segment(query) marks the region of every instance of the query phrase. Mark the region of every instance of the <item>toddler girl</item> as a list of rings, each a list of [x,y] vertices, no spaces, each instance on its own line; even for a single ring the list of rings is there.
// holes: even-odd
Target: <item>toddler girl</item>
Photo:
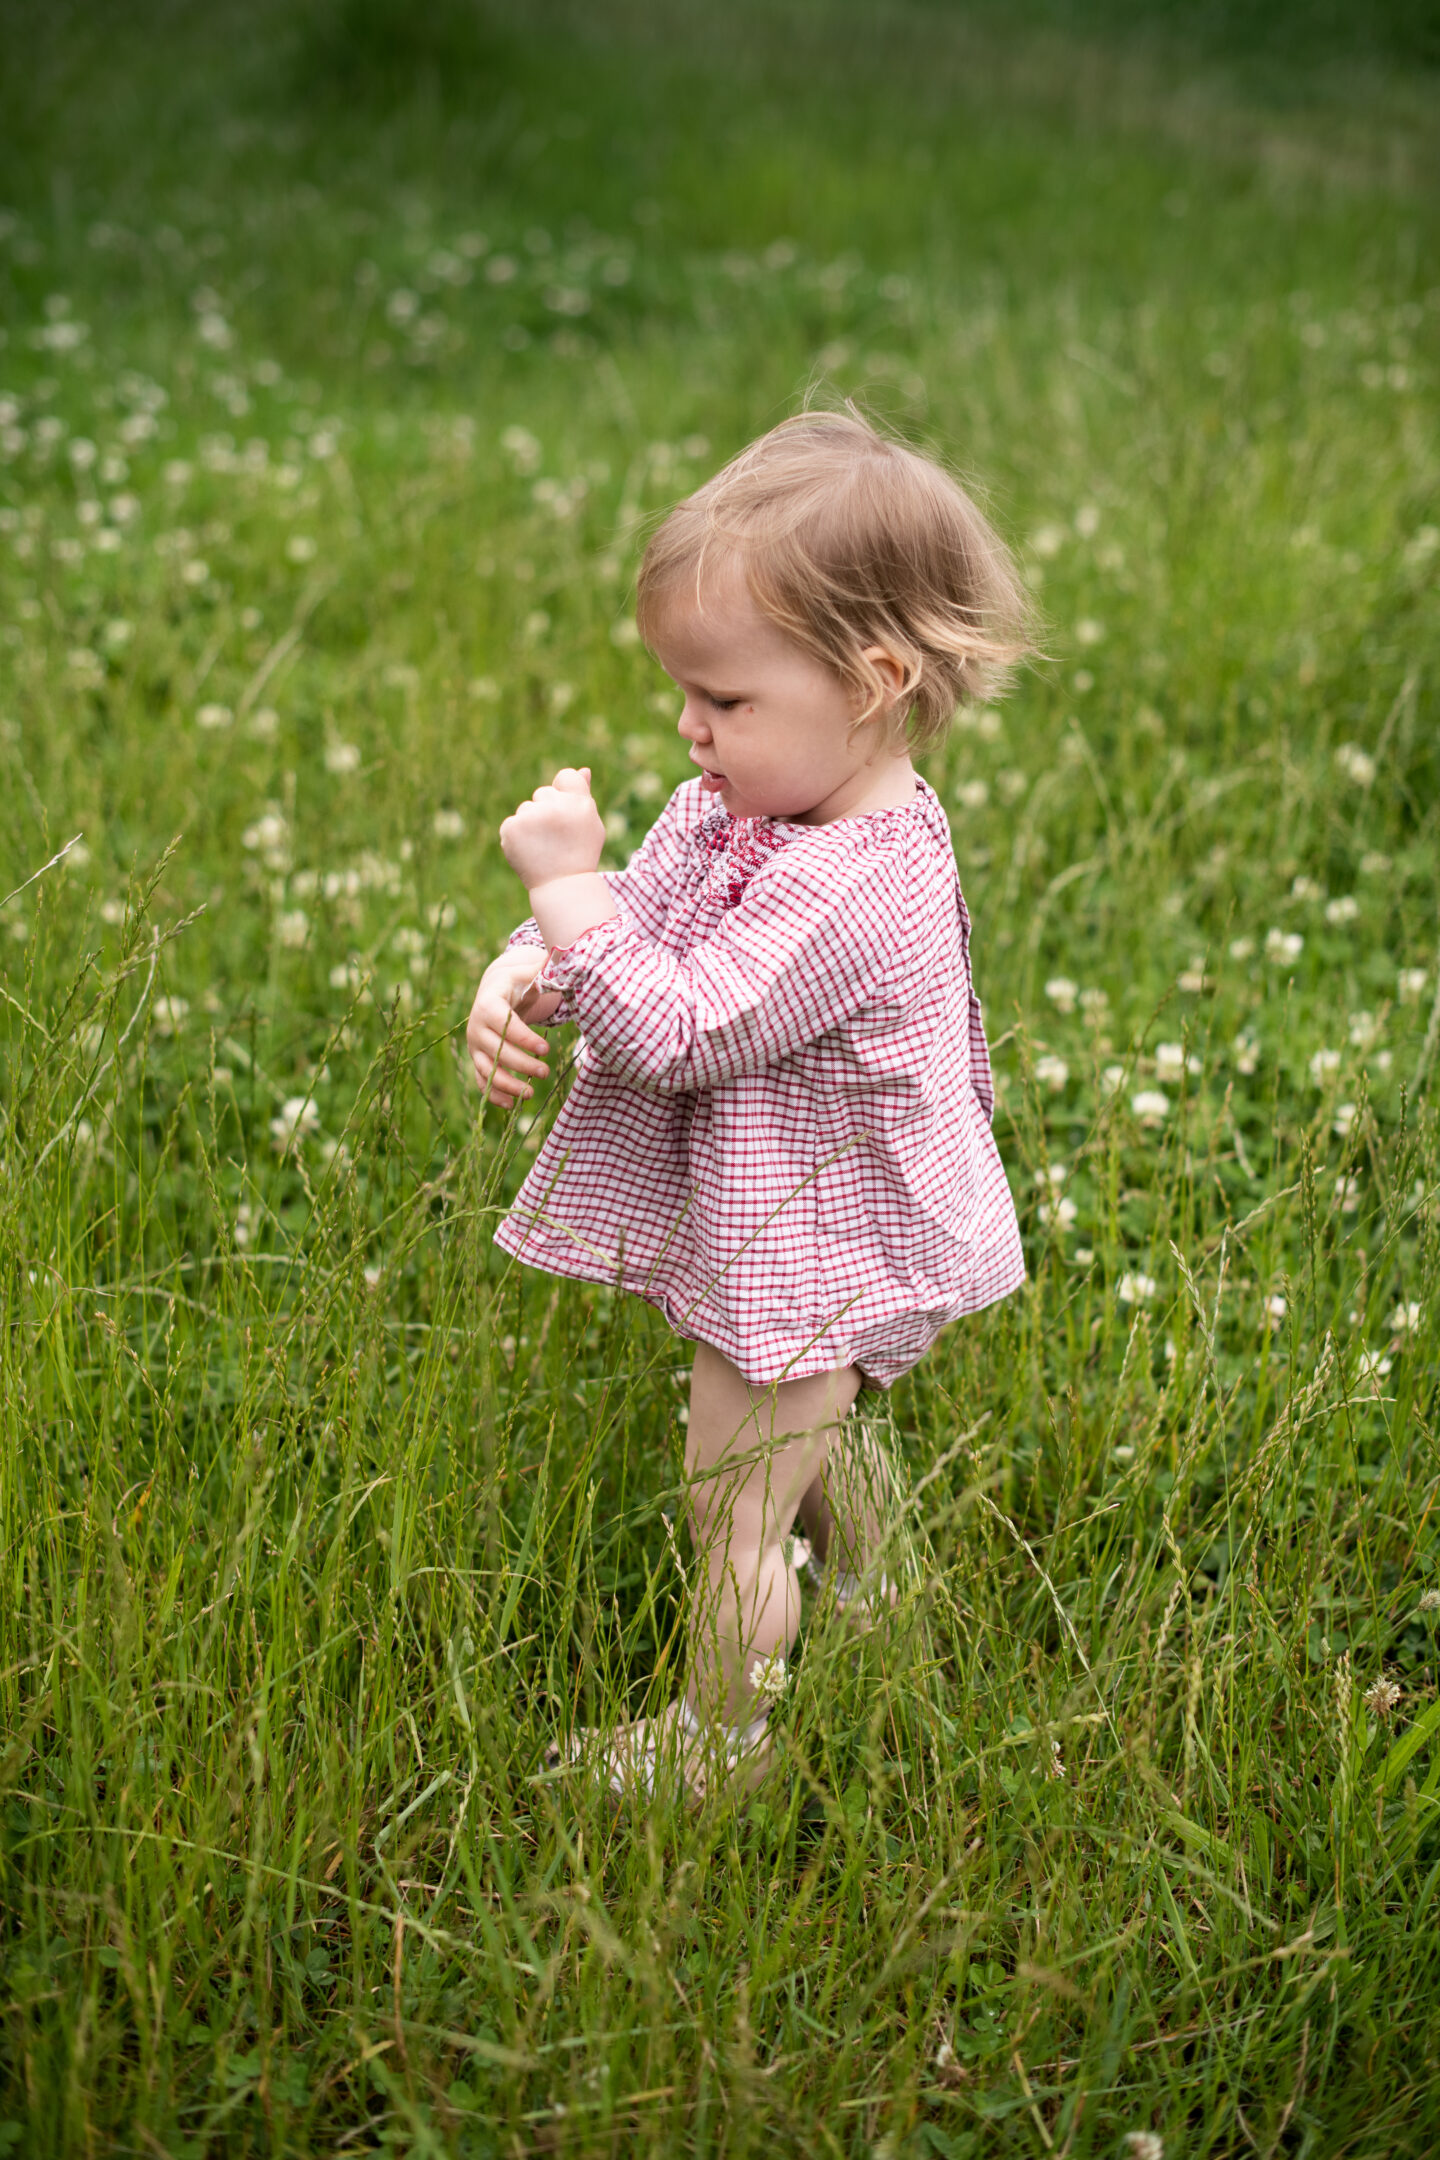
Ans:
[[[1006,550],[967,496],[940,468],[848,413],[810,412],[769,432],[669,515],[648,547],[639,578],[639,626],[685,700],[678,725],[699,775],[679,787],[626,870],[598,872],[605,831],[584,770],[564,769],[499,827],[504,856],[528,888],[532,915],[483,975],[467,1041],[488,1099],[509,1109],[547,1072],[543,1027],[575,1022],[581,1034],[571,1092],[497,1237],[504,1251],[548,1272],[620,1285],[655,1303],[695,1349],[685,1456],[695,1553],[685,1694],[662,1717],[578,1738],[567,1752],[596,1761],[614,1788],[651,1790],[666,1771],[697,1795],[720,1774],[753,1785],[769,1762],[765,1717],[799,1618],[799,1589],[786,1546],[797,1513],[845,1601],[865,1613],[890,1592],[872,1573],[883,1473],[844,1421],[862,1387],[888,1389],[951,1320],[1006,1296],[1024,1276],[1016,1216],[990,1128],[993,1084],[969,959],[969,926],[942,804],[911,762],[942,739],[957,703],[983,695],[1024,647],[1025,601]]]

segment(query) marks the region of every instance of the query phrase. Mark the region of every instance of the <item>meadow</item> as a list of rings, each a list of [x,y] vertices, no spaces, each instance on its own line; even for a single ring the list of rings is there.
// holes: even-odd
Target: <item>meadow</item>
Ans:
[[[871,2156],[1425,2156],[1440,2132],[1440,1285],[1440,244],[1437,58],[1400,0],[1344,39],[1328,11],[1278,5],[1279,47],[1242,39],[1244,12],[846,0],[408,10],[384,0],[8,7],[0,129],[0,1917],[0,2153]],[[634,634],[631,581],[648,519],[806,395],[849,396],[971,477],[1023,564],[1042,617],[1042,656],[927,764],[953,823],[1031,1276],[1020,1295],[950,1332],[887,1401],[899,1608],[863,1642],[814,1600],[778,1713],[785,1769],[752,1803],[622,1805],[544,1763],[556,1732],[669,1701],[680,1658],[683,1348],[648,1307],[498,1263],[491,1235],[564,1091],[563,1074],[515,1118],[480,1108],[461,1050],[474,981],[525,909],[495,827],[557,764],[589,764],[618,866],[687,769],[674,693]]]

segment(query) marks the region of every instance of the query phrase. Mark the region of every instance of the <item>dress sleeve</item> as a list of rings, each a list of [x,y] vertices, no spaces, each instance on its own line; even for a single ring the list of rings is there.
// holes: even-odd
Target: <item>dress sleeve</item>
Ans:
[[[553,953],[540,977],[544,987],[564,991],[595,1061],[638,1087],[663,1094],[700,1090],[773,1065],[887,993],[903,952],[908,900],[905,850],[896,843],[849,850],[814,849],[793,841],[753,878],[714,934],[680,956],[653,942],[623,914],[583,932],[571,945]]]

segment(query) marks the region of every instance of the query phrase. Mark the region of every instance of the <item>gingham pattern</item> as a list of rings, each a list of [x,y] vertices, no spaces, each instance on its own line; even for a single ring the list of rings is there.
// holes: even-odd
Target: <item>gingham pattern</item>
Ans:
[[[1009,1294],[1025,1273],[1015,1212],[989,1125],[994,1095],[979,1005],[970,986],[969,924],[939,797],[921,781],[912,803],[818,826],[731,817],[695,781],[680,786],[626,871],[606,875],[620,913],[550,956],[537,981],[565,998],[550,1025],[573,1019],[582,1031],[573,1086],[496,1240],[506,1252],[551,1272],[615,1284],[656,1302],[679,1334],[714,1345],[756,1385],[853,1364],[883,1387],[916,1362],[946,1323]],[[510,942],[541,943],[533,918]]]

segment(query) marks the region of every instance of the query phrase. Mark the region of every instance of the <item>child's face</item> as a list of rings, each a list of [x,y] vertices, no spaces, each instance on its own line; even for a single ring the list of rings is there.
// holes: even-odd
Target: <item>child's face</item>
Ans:
[[[693,601],[672,601],[655,645],[659,661],[686,697],[678,728],[705,777],[704,785],[735,817],[774,817],[820,825],[866,807],[881,763],[889,766],[893,753],[882,728],[874,723],[852,733],[857,707],[851,688],[761,614],[738,571],[714,580],[701,607]]]

